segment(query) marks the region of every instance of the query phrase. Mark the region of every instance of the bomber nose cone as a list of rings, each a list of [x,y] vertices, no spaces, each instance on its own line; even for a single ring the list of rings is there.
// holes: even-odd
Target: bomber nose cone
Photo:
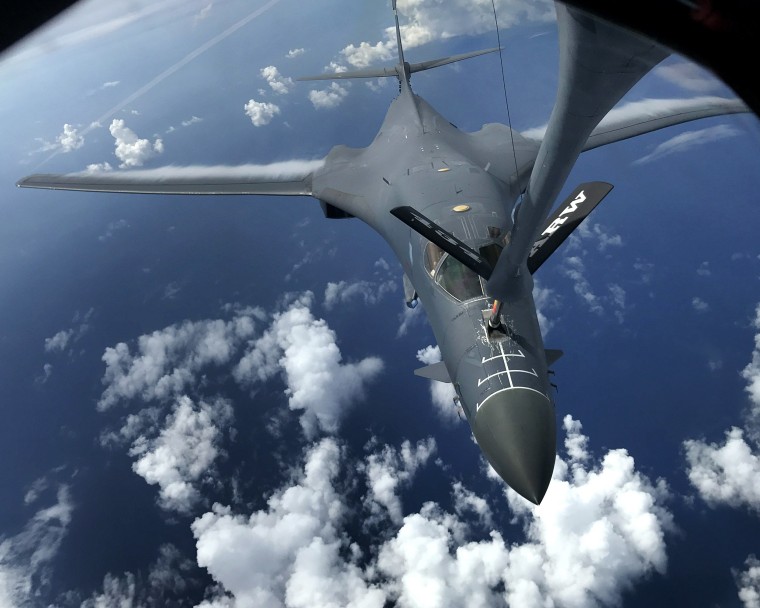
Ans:
[[[535,391],[522,388],[515,388],[492,393],[480,406],[474,419],[473,430],[477,441],[490,463],[503,480],[518,493],[535,504],[539,504],[546,492],[552,476],[556,450],[556,428],[554,408],[547,397]]]

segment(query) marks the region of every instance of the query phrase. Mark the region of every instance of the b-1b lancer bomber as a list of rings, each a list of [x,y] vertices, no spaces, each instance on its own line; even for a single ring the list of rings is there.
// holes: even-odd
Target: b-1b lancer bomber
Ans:
[[[563,4],[556,4],[560,53],[558,89],[555,105],[542,140],[530,139],[502,124],[488,124],[475,133],[463,133],[411,90],[411,74],[491,52],[502,52],[499,48],[415,63],[405,60],[396,6],[393,0],[399,62],[392,66],[317,76],[308,79],[397,78],[400,88],[373,143],[359,150],[337,145],[312,172],[276,180],[220,171],[188,172],[156,178],[143,171],[28,176],[17,184],[23,187],[128,193],[310,196],[319,200],[326,218],[358,218],[378,232],[390,245],[402,266],[405,297],[411,307],[421,300],[441,351],[442,362],[417,370],[417,375],[452,384],[479,447],[498,474],[519,494],[538,505],[550,484],[556,453],[556,422],[549,368],[562,353],[544,348],[533,297],[533,274],[613,187],[603,182],[583,183],[550,214],[572,168],[582,152],[679,123],[715,115],[748,111],[741,102],[730,100],[684,100],[652,114],[604,118],[633,85],[668,54],[664,47]]]

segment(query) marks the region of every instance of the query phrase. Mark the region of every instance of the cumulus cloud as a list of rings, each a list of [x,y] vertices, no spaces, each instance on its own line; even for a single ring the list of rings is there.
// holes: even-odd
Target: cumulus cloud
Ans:
[[[60,485],[57,491],[56,503],[49,507],[38,510],[17,535],[8,537],[0,537],[0,606],[15,606],[30,605],[34,597],[47,590],[51,579],[51,562],[56,556],[70,524],[74,508],[68,485]]]
[[[745,562],[745,570],[738,573],[734,573],[738,589],[738,594],[744,608],[760,608],[760,562],[755,555],[750,555]]]
[[[735,507],[745,507],[760,514],[760,456],[757,449],[760,442],[760,305],[758,305],[753,325],[758,331],[754,339],[754,348],[751,361],[741,372],[743,377],[748,383],[746,389],[750,398],[750,407],[745,416],[745,429],[734,427],[727,431],[725,441],[721,444],[692,439],[685,441],[683,445],[687,464],[687,473],[692,484],[706,502],[712,506],[723,504]]]
[[[430,437],[425,440],[418,441],[414,447],[408,440],[404,441],[399,449],[386,445],[378,452],[370,454],[362,468],[367,478],[368,493],[365,500],[374,515],[381,515],[386,512],[394,524],[401,525],[403,518],[402,504],[398,492],[399,488],[410,484],[417,470],[426,464],[429,459],[435,452],[437,448],[434,438]]]
[[[455,400],[457,396],[452,383],[441,382],[433,380],[429,380],[429,387],[431,400],[435,408],[436,413],[443,422],[450,423],[454,423],[459,421],[459,407]],[[441,354],[438,346],[429,345],[417,351],[416,356],[417,360],[427,365],[431,365],[441,361]]]
[[[81,148],[84,144],[84,137],[78,133],[76,128],[69,124],[64,124],[63,131],[57,138],[57,142],[60,148],[60,151],[66,153]]]
[[[210,403],[203,402],[194,403],[187,395],[179,398],[173,412],[168,418],[165,426],[155,438],[140,435],[133,443],[128,455],[138,458],[133,465],[133,471],[145,479],[147,483],[159,486],[159,504],[163,509],[188,514],[202,498],[199,489],[200,484],[212,482],[215,476],[214,464],[221,451],[219,446],[223,429],[231,423],[233,415],[230,403],[220,398]]]
[[[535,508],[509,488],[507,497],[511,507],[524,521],[528,542],[513,549],[505,573],[508,605],[544,606],[548,597],[563,606],[612,605],[620,602],[622,592],[653,571],[664,573],[666,567],[665,534],[672,526],[672,516],[661,504],[668,494],[664,482],[653,483],[635,469],[633,458],[624,449],[610,450],[597,465],[587,447],[588,441],[579,422],[566,415],[562,423],[567,436],[564,443],[569,458],[565,461],[558,458],[551,485],[542,504]]]
[[[327,89],[319,90],[313,90],[309,92],[308,96],[315,109],[331,109],[339,106],[348,94],[348,90],[344,87],[334,82]]]
[[[364,572],[355,562],[355,556],[346,560],[341,552],[344,547],[338,530],[348,510],[334,486],[340,469],[340,448],[333,439],[327,437],[310,449],[302,472],[267,501],[267,508],[247,516],[233,514],[231,508],[216,504],[212,511],[195,520],[191,527],[197,541],[197,560],[225,590],[233,594],[238,605],[308,607],[346,606],[380,608],[385,605],[386,593],[366,581]]]
[[[380,607],[384,605],[445,607],[502,605],[579,607],[619,603],[622,593],[648,574],[666,570],[664,535],[672,524],[669,512],[660,504],[666,495],[664,484],[654,484],[635,470],[632,458],[623,450],[609,451],[599,463],[589,451],[579,423],[568,416],[565,420],[567,460],[558,460],[550,492],[540,507],[534,507],[508,489],[506,495],[516,524],[522,527],[527,538],[523,544],[507,542],[498,531],[491,531],[486,539],[472,540],[472,514],[482,526],[489,526],[493,515],[487,500],[454,481],[452,488],[455,513],[448,513],[433,501],[403,518],[397,494],[402,471],[412,471],[431,456],[433,444],[429,439],[414,446],[410,441],[398,449],[386,446],[366,459],[361,467],[367,476],[367,496],[357,507],[371,512],[379,506],[389,511],[398,528],[373,541],[366,554],[349,535],[350,515],[367,517],[346,499],[346,484],[350,485],[350,471],[356,468],[333,438],[324,439],[308,448],[303,469],[298,471],[268,500],[267,507],[249,515],[233,513],[232,509],[218,504],[193,523],[198,561],[235,600],[223,597],[211,605],[328,606]]]
[[[263,102],[258,102],[251,98],[244,106],[245,113],[249,116],[253,125],[259,127],[269,124],[276,115],[280,113],[280,107],[273,103]]]
[[[90,308],[84,314],[77,311],[72,319],[74,327],[67,329],[61,330],[51,337],[44,340],[44,351],[50,353],[61,352],[65,352],[68,347],[76,342],[80,339],[89,331],[91,319],[94,313],[94,308]]]
[[[362,42],[358,45],[350,44],[341,50],[341,54],[349,64],[357,68],[365,68],[378,61],[387,61],[393,58],[396,51],[396,43],[394,34],[394,40],[380,41],[373,45],[367,42]]]
[[[228,362],[243,342],[253,336],[256,319],[264,318],[264,313],[259,309],[246,309],[229,321],[219,320],[187,321],[139,337],[134,354],[127,343],[121,343],[107,348],[102,358],[106,365],[103,383],[106,387],[98,402],[98,409],[104,411],[121,401],[139,398],[145,401],[170,399],[182,395],[186,388],[196,382],[196,374],[205,367],[211,365],[219,366]]]
[[[50,338],[45,339],[44,347],[46,352],[63,352],[66,348],[70,339],[74,332],[73,328],[68,330],[62,330],[58,332]]]
[[[268,66],[260,70],[260,74],[267,82],[272,90],[279,95],[287,94],[294,84],[291,78],[282,76],[277,67],[273,66]]]
[[[708,277],[712,275],[712,272],[708,261],[703,261],[697,269],[696,272],[699,276]]]
[[[709,443],[699,440],[688,440],[684,442],[685,453],[688,464],[688,472],[689,480],[706,502],[711,505],[725,504],[735,507],[745,506],[760,513],[760,458],[754,454],[750,445],[744,440],[742,429],[734,427],[726,433],[726,439],[723,444]]]
[[[235,378],[244,385],[251,385],[279,374],[284,375],[290,410],[301,411],[301,423],[307,435],[313,437],[317,430],[336,433],[342,415],[349,405],[363,398],[365,384],[373,380],[383,369],[383,362],[377,357],[368,357],[356,363],[343,363],[335,334],[323,319],[315,319],[310,309],[313,304],[313,294],[307,292],[292,303],[286,311],[276,314],[269,328],[252,346],[239,362],[234,371]]]
[[[700,298],[696,296],[692,298],[691,304],[693,308],[696,312],[701,313],[707,312],[710,308],[709,304]]]
[[[685,132],[675,136],[660,144],[650,153],[634,161],[634,164],[642,164],[661,159],[672,154],[683,153],[700,146],[739,135],[741,131],[734,127],[724,124],[697,130]]]
[[[114,119],[110,125],[109,130],[115,141],[115,156],[121,161],[120,168],[126,168],[141,167],[145,161],[157,155],[162,153],[164,150],[162,139],[158,138],[152,143],[147,139],[140,139],[135,132],[128,128],[123,119]]]
[[[440,3],[435,0],[399,0],[398,9],[401,16],[401,37],[406,50],[434,41],[464,35],[474,35],[493,31],[493,15],[490,0],[455,0],[446,4],[446,10],[441,10]],[[555,15],[552,3],[545,0],[496,0],[496,6],[499,16],[499,24],[501,28],[508,28],[520,23],[531,21],[536,22],[548,22],[553,20]],[[389,61],[396,56],[395,28],[389,27],[384,30],[381,41],[373,43],[364,41],[357,44],[350,44],[341,51],[341,55],[354,67],[363,68],[379,61]]]
[[[305,49],[303,48],[297,48],[293,49],[290,49],[286,55],[287,59],[292,59],[299,56],[303,55],[305,53]]]
[[[362,280],[353,282],[341,281],[336,283],[332,282],[328,282],[325,291],[323,303],[326,309],[330,310],[339,304],[344,304],[356,299],[362,300],[367,305],[375,304],[380,300],[388,293],[396,291],[397,287],[396,282],[391,279],[379,282]]]

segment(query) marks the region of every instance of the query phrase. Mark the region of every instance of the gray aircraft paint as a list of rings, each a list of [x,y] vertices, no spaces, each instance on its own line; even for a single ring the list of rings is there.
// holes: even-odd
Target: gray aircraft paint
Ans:
[[[550,482],[555,459],[556,423],[546,357],[556,360],[559,351],[545,351],[532,295],[533,280],[527,266],[528,256],[546,227],[546,219],[580,152],[693,119],[749,110],[734,100],[683,101],[659,112],[603,122],[605,115],[645,73],[668,53],[655,44],[563,5],[556,5],[560,38],[560,74],[557,101],[542,141],[529,139],[501,124],[488,124],[476,133],[461,132],[410,89],[409,74],[481,54],[473,53],[416,64],[406,62],[399,44],[399,65],[317,78],[334,78],[391,76],[399,79],[400,93],[391,104],[379,133],[367,148],[334,147],[318,168],[302,175],[265,179],[205,170],[202,175],[183,174],[146,177],[144,172],[29,176],[18,183],[23,187],[116,192],[180,194],[245,194],[311,196],[320,201],[327,217],[356,217],[369,225],[388,242],[403,267],[407,301],[416,295],[422,301],[442,354],[445,375],[440,366],[420,375],[453,382],[458,399],[482,451],[499,475],[520,494],[535,503],[541,502]],[[409,205],[477,252],[481,246],[508,241],[480,295],[461,302],[445,290],[425,268],[426,239],[391,214],[392,208]],[[504,301],[501,332],[489,335],[487,323],[494,297]],[[453,210],[460,204],[469,206],[465,213]]]

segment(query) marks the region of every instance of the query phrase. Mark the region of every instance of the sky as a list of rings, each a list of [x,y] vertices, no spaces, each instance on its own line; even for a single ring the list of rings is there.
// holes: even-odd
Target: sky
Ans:
[[[590,151],[576,164],[563,194],[585,180],[606,180],[616,189],[536,275],[536,297],[547,347],[566,352],[555,367],[558,450],[552,485],[537,508],[519,497],[489,470],[446,388],[411,373],[440,356],[423,310],[404,307],[400,266],[382,239],[356,220],[326,220],[314,199],[133,196],[18,190],[14,182],[28,173],[210,166],[278,174],[318,163],[334,145],[369,146],[397,89],[394,81],[298,83],[296,77],[393,62],[392,15],[386,3],[213,0],[126,2],[87,0],[0,58],[0,131],[5,135],[0,166],[0,390],[0,607],[21,606],[404,606],[760,606],[760,217],[755,207],[760,129],[753,115],[708,118]],[[557,80],[557,34],[550,2],[497,1],[510,117],[514,129],[538,135],[551,111]],[[497,46],[491,2],[398,0],[407,59],[417,61]],[[493,55],[413,76],[414,89],[463,131],[507,120],[499,57]],[[705,96],[734,97],[724,85],[681,57],[671,56],[642,80],[615,111]]]

